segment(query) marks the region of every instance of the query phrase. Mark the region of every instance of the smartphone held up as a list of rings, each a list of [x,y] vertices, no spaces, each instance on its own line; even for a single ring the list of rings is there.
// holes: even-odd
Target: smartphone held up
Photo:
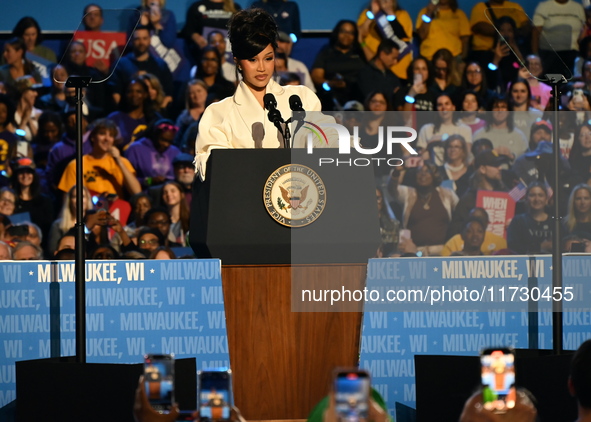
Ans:
[[[368,372],[356,369],[337,369],[334,376],[335,410],[338,422],[363,422],[368,421],[369,411],[369,400],[371,380]]]
[[[169,413],[174,402],[174,356],[171,354],[147,354],[144,358],[144,374],[145,390],[151,406],[157,411],[161,413]]]
[[[484,408],[497,413],[504,413],[515,406],[516,401],[515,378],[515,359],[513,351],[508,348],[491,348],[483,350],[480,357],[481,361],[482,399]]]
[[[198,373],[199,386],[198,393],[198,402],[200,418],[203,421],[209,420],[214,421],[225,421],[230,420],[230,415],[233,402],[231,370],[224,368],[215,369],[200,371]]]

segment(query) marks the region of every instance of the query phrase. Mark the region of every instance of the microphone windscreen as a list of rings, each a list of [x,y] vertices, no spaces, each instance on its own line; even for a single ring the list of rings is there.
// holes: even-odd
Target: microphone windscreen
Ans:
[[[275,98],[273,94],[271,93],[266,93],[263,98],[264,104],[265,109],[270,110],[277,107],[277,103]]]
[[[251,127],[252,131],[252,137],[255,145],[255,149],[261,149],[262,147],[263,140],[265,135],[265,132],[263,123],[259,122],[254,122]]]
[[[303,105],[300,97],[299,96],[294,94],[295,95],[290,96],[289,100],[290,108],[293,111],[303,111]]]

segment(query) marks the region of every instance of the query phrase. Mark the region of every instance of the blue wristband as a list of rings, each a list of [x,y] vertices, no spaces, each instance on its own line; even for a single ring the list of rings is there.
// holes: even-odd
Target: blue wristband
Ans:
[[[496,71],[498,68],[499,67],[492,63],[490,63],[489,62],[488,67],[491,71]]]
[[[415,98],[409,95],[406,95],[405,98],[404,98],[407,103],[414,104],[416,100]]]
[[[371,20],[373,20],[375,18],[374,14],[370,11],[368,10],[366,13],[367,18]]]
[[[322,88],[326,91],[331,91],[331,87],[329,86],[328,82],[324,82],[322,85]]]
[[[424,14],[423,14],[421,18],[423,22],[428,23],[429,23],[433,20],[430,17]]]

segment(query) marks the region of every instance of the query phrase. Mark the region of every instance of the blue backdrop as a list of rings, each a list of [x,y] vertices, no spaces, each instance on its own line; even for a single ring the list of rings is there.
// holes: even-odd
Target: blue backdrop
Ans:
[[[219,260],[176,260],[172,261],[88,261],[87,266],[87,360],[91,362],[140,363],[144,353],[174,353],[178,358],[195,357],[199,368],[229,366],[229,360]],[[416,396],[414,358],[415,354],[477,355],[482,348],[509,345],[518,348],[529,348],[528,313],[479,308],[469,305],[457,312],[440,312],[437,304],[429,311],[416,312],[408,308],[404,311],[366,312],[364,316],[359,365],[371,371],[374,385],[383,395],[392,411],[396,401],[415,407]],[[15,361],[75,354],[74,262],[26,262],[3,262],[0,266],[0,407],[15,399]],[[483,262],[493,259],[514,262],[517,273],[525,276],[501,281],[505,285],[518,282],[528,285],[528,275],[537,278],[540,287],[551,280],[551,260],[548,256],[536,258],[534,265],[527,269],[530,259],[524,256],[485,258],[415,258],[370,260],[367,288],[435,285],[444,278],[446,287],[473,286],[500,280],[484,277],[476,271]],[[591,301],[587,300],[564,313],[564,348],[573,350],[591,336]],[[564,257],[564,286],[576,285],[575,295],[580,299],[590,293],[591,261],[588,256]],[[539,312],[538,317],[537,348],[552,349],[552,318],[550,312]],[[450,272],[452,260],[473,273]],[[512,275],[511,266],[507,264],[505,275]]]
[[[522,349],[530,347],[528,312],[504,312],[501,304],[464,303],[455,305],[456,312],[436,311],[443,308],[439,303],[432,306],[433,311],[416,312],[409,309],[414,305],[406,305],[405,312],[368,312],[364,313],[360,360],[360,367],[369,370],[372,376],[372,383],[385,399],[393,416],[396,401],[415,408],[416,393],[414,356],[418,354],[439,355],[466,355],[477,356],[481,350],[488,347],[509,346]],[[518,285],[527,286],[529,274],[539,286],[551,285],[551,256],[538,257],[534,260],[524,256],[511,257],[465,258],[407,258],[399,260],[385,259],[369,260],[367,289],[399,288],[405,286],[417,289],[442,283],[451,288],[462,288],[465,284],[469,288],[501,282],[500,286]],[[563,260],[564,286],[576,286],[572,304],[564,303],[563,336],[563,346],[565,350],[575,350],[585,340],[591,338],[591,302],[588,298],[590,293],[591,261],[588,256],[565,256]],[[502,261],[515,261],[517,270],[515,278],[483,277],[475,271],[471,274],[454,272],[456,278],[446,279],[450,275],[450,262],[454,262],[466,268],[475,268],[487,260]],[[552,349],[552,314],[548,312],[538,312],[537,349]]]
[[[86,266],[87,340],[87,361],[97,363],[142,363],[144,353],[174,353],[177,358],[196,357],[198,368],[230,366],[226,330],[221,279],[221,264],[219,260],[151,260],[147,261],[88,261]],[[28,262],[1,263],[0,315],[0,408],[15,399],[15,362],[22,360],[75,355],[75,300],[74,263],[69,261],[49,262]]]

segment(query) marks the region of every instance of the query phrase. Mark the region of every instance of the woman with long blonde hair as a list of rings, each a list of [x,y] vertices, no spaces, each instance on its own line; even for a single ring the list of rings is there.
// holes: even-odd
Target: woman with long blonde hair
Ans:
[[[65,196],[63,205],[57,220],[55,220],[51,226],[49,234],[48,250],[52,254],[58,244],[59,239],[69,230],[74,227],[76,220],[76,207],[77,203],[76,192],[76,187],[74,184],[70,189]],[[91,195],[87,187],[83,187],[84,197],[83,204],[84,210],[84,214],[93,209],[93,204]]]
[[[176,121],[176,125],[179,129],[176,135],[174,143],[176,146],[184,150],[187,145],[182,145],[183,136],[190,125],[198,121],[205,109],[208,95],[208,87],[206,83],[199,79],[193,79],[188,82],[187,83],[185,95],[185,108],[179,115]]]
[[[565,228],[563,236],[570,234],[575,234],[578,232],[582,232],[591,234],[591,187],[585,183],[582,183],[575,186],[571,193],[568,203],[568,211],[564,223]]]
[[[433,83],[430,87],[432,91],[439,95],[443,93],[454,96],[460,83],[460,75],[456,67],[456,62],[451,52],[447,48],[443,48],[436,51],[433,56],[432,61],[434,72],[434,79]]]
[[[138,76],[138,80],[139,79],[144,81],[148,87],[149,95],[155,107],[155,111],[162,114],[163,116],[166,115],[165,110],[172,101],[172,97],[166,95],[163,88],[162,84],[158,78],[154,75],[150,73],[146,73]]]

